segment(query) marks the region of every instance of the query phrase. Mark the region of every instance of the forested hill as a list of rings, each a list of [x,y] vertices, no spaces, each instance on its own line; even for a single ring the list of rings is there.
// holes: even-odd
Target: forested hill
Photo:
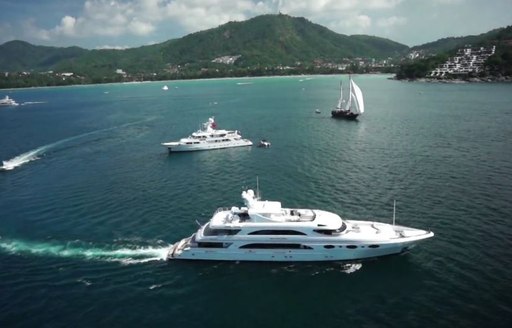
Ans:
[[[311,62],[315,60],[334,61],[339,61],[343,58],[365,57],[384,58],[400,55],[408,51],[408,47],[390,40],[371,36],[349,36],[336,33],[322,26],[311,22],[304,18],[298,18],[285,15],[264,15],[242,22],[231,22],[212,29],[188,35],[180,39],[169,42],[163,47],[163,55],[166,61],[171,63],[182,64],[192,61],[207,61],[220,56],[233,55],[242,55],[236,64],[241,66],[260,65],[293,65],[297,62]]]
[[[234,67],[289,65],[300,63],[310,63],[314,61],[334,61],[338,62],[344,58],[362,57],[379,59],[401,55],[408,51],[408,47],[393,41],[378,37],[359,35],[349,36],[336,33],[320,25],[312,23],[306,19],[279,14],[280,15],[262,15],[243,22],[231,22],[215,28],[191,34],[184,37],[149,46],[120,50],[88,50],[76,47],[64,48],[37,46],[21,41],[13,41],[0,45],[0,71],[45,71],[49,70],[78,72],[82,74],[97,72],[103,74],[119,68],[129,73],[156,71],[175,65],[201,65],[223,56],[240,56],[234,63]]]

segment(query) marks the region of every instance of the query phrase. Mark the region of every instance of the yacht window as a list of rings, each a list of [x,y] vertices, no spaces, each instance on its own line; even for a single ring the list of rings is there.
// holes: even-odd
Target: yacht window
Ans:
[[[378,248],[381,246],[379,245],[370,245],[367,247],[372,248]]]
[[[335,247],[332,245],[324,245],[324,248],[329,249],[331,249]]]
[[[340,228],[335,230],[333,229],[316,229],[313,231],[321,234],[328,235],[338,234],[344,231],[346,228],[347,227],[345,223],[343,222],[341,227]]]
[[[198,245],[198,247],[203,248],[224,248],[224,243],[220,242],[199,242]]]
[[[315,229],[314,232],[315,232],[326,235],[331,235],[336,231],[334,230],[321,230]]]
[[[280,243],[254,243],[252,244],[247,244],[240,247],[240,249],[313,249],[312,247],[305,245],[300,244]]]
[[[355,249],[358,247],[355,245],[347,245],[346,247],[350,249]]]
[[[241,223],[242,222],[250,219],[250,217],[248,213],[246,212],[242,212],[244,213],[238,213],[238,215],[240,219]]]
[[[250,232],[249,235],[305,235],[307,234],[299,231],[291,230],[258,230],[256,231]]]
[[[204,227],[203,234],[206,236],[214,236],[231,235],[235,235],[240,232],[240,229],[214,229],[210,228],[210,224],[208,224]]]

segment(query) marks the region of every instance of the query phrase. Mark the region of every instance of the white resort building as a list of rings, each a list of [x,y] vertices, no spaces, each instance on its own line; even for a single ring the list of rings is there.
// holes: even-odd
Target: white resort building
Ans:
[[[450,58],[444,63],[440,65],[430,73],[429,77],[442,78],[447,74],[456,75],[466,75],[470,73],[478,74],[482,71],[484,62],[492,55],[495,53],[495,45],[490,48],[486,48],[482,47],[478,48],[472,48],[469,44],[463,48],[458,50],[456,56]]]

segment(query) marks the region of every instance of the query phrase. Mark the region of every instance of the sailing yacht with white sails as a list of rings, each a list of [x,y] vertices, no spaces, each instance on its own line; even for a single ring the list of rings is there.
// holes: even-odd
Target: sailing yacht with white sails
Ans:
[[[332,110],[331,114],[333,118],[342,118],[351,120],[355,120],[358,116],[364,112],[364,101],[362,92],[358,85],[354,82],[350,75],[349,80],[349,86],[348,99],[343,99],[343,89],[341,81],[340,84],[340,97],[336,109]]]

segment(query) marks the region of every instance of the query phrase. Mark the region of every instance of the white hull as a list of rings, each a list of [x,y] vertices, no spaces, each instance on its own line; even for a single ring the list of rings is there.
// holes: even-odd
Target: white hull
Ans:
[[[251,146],[253,143],[249,140],[243,139],[241,140],[234,140],[226,142],[211,142],[205,141],[198,144],[194,144],[190,145],[188,144],[184,144],[177,142],[162,143],[162,145],[166,146],[170,152],[182,152],[195,151],[208,150],[230,148],[236,147]]]
[[[314,250],[304,250],[300,249],[288,250],[278,250],[274,249],[262,250],[242,250],[238,249],[234,250],[222,249],[187,249],[179,250],[174,248],[177,244],[172,246],[167,259],[198,260],[237,261],[257,261],[280,262],[305,262],[328,261],[337,261],[358,260],[398,254],[403,253],[411,249],[415,246],[415,242],[410,241],[387,245],[382,245],[377,249],[359,247],[358,249],[349,249],[340,245],[332,249],[324,249],[323,245],[317,245],[309,244]]]

